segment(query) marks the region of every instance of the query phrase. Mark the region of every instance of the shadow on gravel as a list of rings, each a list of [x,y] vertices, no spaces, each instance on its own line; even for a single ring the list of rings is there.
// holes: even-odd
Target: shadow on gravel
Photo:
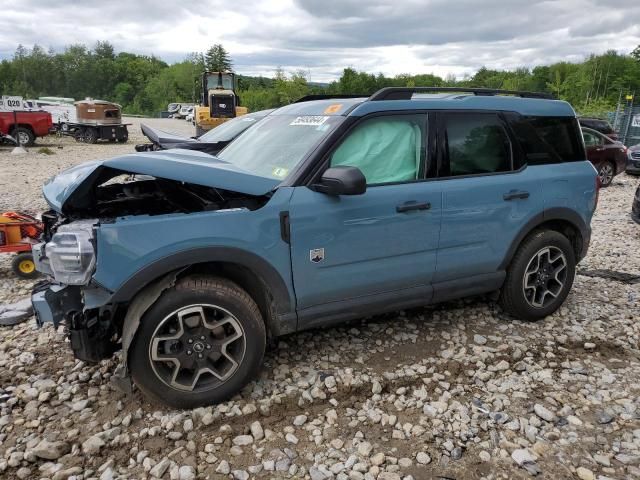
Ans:
[[[596,269],[594,270],[580,270],[576,273],[582,276],[601,278],[607,279],[627,284],[636,284],[640,283],[640,274],[636,274],[625,272],[620,272],[611,270],[603,269]]]

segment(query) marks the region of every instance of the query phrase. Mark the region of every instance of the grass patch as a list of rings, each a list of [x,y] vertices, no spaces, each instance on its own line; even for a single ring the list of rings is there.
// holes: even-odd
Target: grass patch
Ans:
[[[39,154],[50,155],[54,155],[55,153],[53,150],[47,147],[42,147],[38,149],[37,153]]]

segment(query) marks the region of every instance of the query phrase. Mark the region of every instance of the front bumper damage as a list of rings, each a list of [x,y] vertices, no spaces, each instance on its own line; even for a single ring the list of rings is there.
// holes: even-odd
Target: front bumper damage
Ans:
[[[40,328],[46,323],[52,323],[56,329],[61,325],[66,328],[72,349],[75,357],[84,361],[94,363],[111,356],[117,348],[117,344],[112,340],[116,332],[111,305],[105,302],[112,294],[99,287],[90,286],[86,287],[59,285],[45,280],[36,284],[32,292],[31,299],[37,324]]]
[[[71,347],[76,358],[92,363],[111,357],[116,350],[122,349],[121,362],[112,378],[114,385],[125,393],[130,393],[132,388],[127,365],[128,350],[132,342],[143,315],[165,290],[172,287],[182,270],[177,270],[151,283],[138,294],[129,305],[116,305],[112,303],[112,293],[99,286],[94,285],[82,286],[65,286],[46,281],[39,282],[33,289],[31,298],[37,323],[40,327],[47,323],[52,323],[56,328],[62,324],[67,330]]]
[[[58,285],[53,284],[46,280],[37,283],[33,288],[31,298],[37,325],[41,327],[46,323],[53,323],[55,329],[64,322],[66,311],[82,309],[81,299],[79,297],[79,289],[71,287]]]

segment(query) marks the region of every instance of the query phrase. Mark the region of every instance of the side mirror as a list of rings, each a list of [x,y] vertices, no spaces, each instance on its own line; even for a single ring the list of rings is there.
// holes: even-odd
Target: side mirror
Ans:
[[[335,166],[327,169],[321,177],[319,183],[313,185],[313,189],[324,194],[337,196],[340,195],[358,195],[366,193],[366,178],[359,168],[351,166]]]

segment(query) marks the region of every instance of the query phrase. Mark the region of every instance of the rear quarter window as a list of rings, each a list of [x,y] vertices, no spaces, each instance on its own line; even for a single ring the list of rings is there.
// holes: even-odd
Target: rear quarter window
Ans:
[[[528,165],[536,165],[577,161],[581,161],[586,159],[582,137],[580,128],[576,119],[572,117],[557,117],[511,116],[510,123],[515,135],[523,150]]]

